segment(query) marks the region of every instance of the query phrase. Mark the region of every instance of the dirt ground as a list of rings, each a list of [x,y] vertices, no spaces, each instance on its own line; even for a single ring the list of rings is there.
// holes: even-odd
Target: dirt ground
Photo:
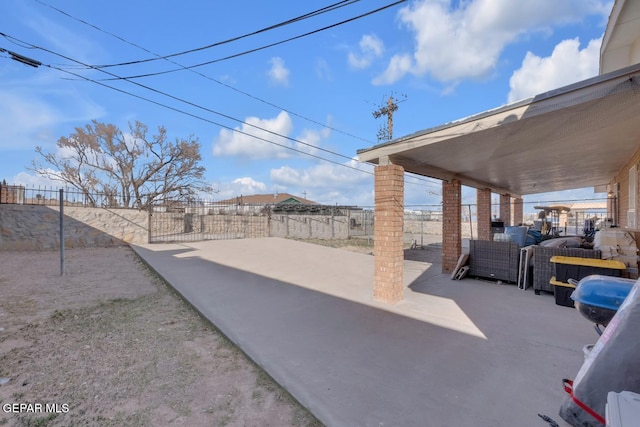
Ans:
[[[248,358],[151,272],[128,247],[74,249],[65,251],[65,276],[60,276],[60,252],[0,252],[0,425],[25,426],[146,426],[167,425],[254,426],[322,426],[319,422]],[[440,263],[441,252],[438,244],[405,250],[405,259]],[[310,242],[372,255],[373,249],[371,242],[353,240],[311,241]]]
[[[240,351],[151,273],[128,247],[115,248],[91,248],[67,250],[65,254],[65,275],[60,277],[60,252],[0,252],[0,425],[23,426],[154,426],[158,425],[259,426],[318,426],[322,425]]]

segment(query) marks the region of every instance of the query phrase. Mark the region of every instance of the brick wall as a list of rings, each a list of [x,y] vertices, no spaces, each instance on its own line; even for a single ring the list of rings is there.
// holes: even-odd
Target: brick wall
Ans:
[[[25,186],[5,185],[0,185],[0,204],[20,204],[24,203],[25,190]]]
[[[374,298],[388,303],[394,303],[403,299],[403,266],[404,262],[403,243],[404,195],[404,169],[396,164],[375,167],[375,209],[374,232]]]
[[[478,240],[491,240],[491,219],[492,214],[491,197],[492,193],[490,189],[477,189],[477,218]]]
[[[521,198],[515,198],[513,201],[513,224],[516,225],[523,223],[524,217],[523,199]]]
[[[631,158],[618,172],[611,183],[611,184],[618,183],[619,187],[617,201],[616,199],[618,217],[617,224],[620,227],[628,228],[629,192],[629,169],[634,165],[638,165],[640,170],[640,149],[638,149]],[[640,183],[636,183],[637,193],[636,197],[638,204],[636,208],[636,229],[640,229],[640,225],[638,212],[640,205]]]
[[[507,194],[508,195],[504,195],[500,194],[500,218],[504,223],[505,226],[509,226],[512,225],[511,220],[511,196]]]
[[[443,201],[443,229],[442,234],[443,238],[442,253],[442,272],[449,273],[453,271],[462,252],[461,227],[461,182],[455,179],[450,182],[443,181],[442,187]]]

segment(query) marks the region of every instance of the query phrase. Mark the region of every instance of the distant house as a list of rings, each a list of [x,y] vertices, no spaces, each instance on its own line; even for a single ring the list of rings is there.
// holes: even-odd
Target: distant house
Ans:
[[[218,204],[237,205],[265,205],[288,204],[318,205],[319,203],[309,200],[305,198],[289,194],[290,193],[276,193],[272,194],[241,195],[233,198],[217,202]]]
[[[263,214],[269,210],[272,212],[277,212],[290,213],[307,211],[321,206],[319,203],[297,196],[286,193],[275,193],[271,194],[241,195],[233,198],[214,202],[207,205],[208,212],[212,214]]]

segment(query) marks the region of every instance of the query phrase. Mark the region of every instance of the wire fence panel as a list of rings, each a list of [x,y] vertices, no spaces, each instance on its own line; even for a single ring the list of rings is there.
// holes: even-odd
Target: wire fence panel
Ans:
[[[349,237],[364,237],[373,236],[374,212],[371,208],[368,210],[362,210],[354,211],[350,212],[349,223]]]
[[[269,219],[270,207],[263,205],[229,205],[198,201],[192,203],[181,203],[177,206],[156,206],[149,215],[150,243],[169,242],[190,242],[208,240],[215,240],[269,237]]]

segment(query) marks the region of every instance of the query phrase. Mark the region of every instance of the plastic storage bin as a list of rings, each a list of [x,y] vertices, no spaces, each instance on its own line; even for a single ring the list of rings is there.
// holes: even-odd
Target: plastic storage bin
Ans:
[[[578,281],[590,275],[601,275],[619,277],[626,268],[625,264],[619,261],[575,257],[557,256],[553,256],[550,261],[554,264],[556,281],[567,283],[572,279]]]
[[[568,283],[557,281],[555,277],[551,277],[550,283],[554,288],[554,295],[556,304],[559,305],[569,307],[574,307],[574,302],[571,298],[571,296],[576,287],[575,285]]]

